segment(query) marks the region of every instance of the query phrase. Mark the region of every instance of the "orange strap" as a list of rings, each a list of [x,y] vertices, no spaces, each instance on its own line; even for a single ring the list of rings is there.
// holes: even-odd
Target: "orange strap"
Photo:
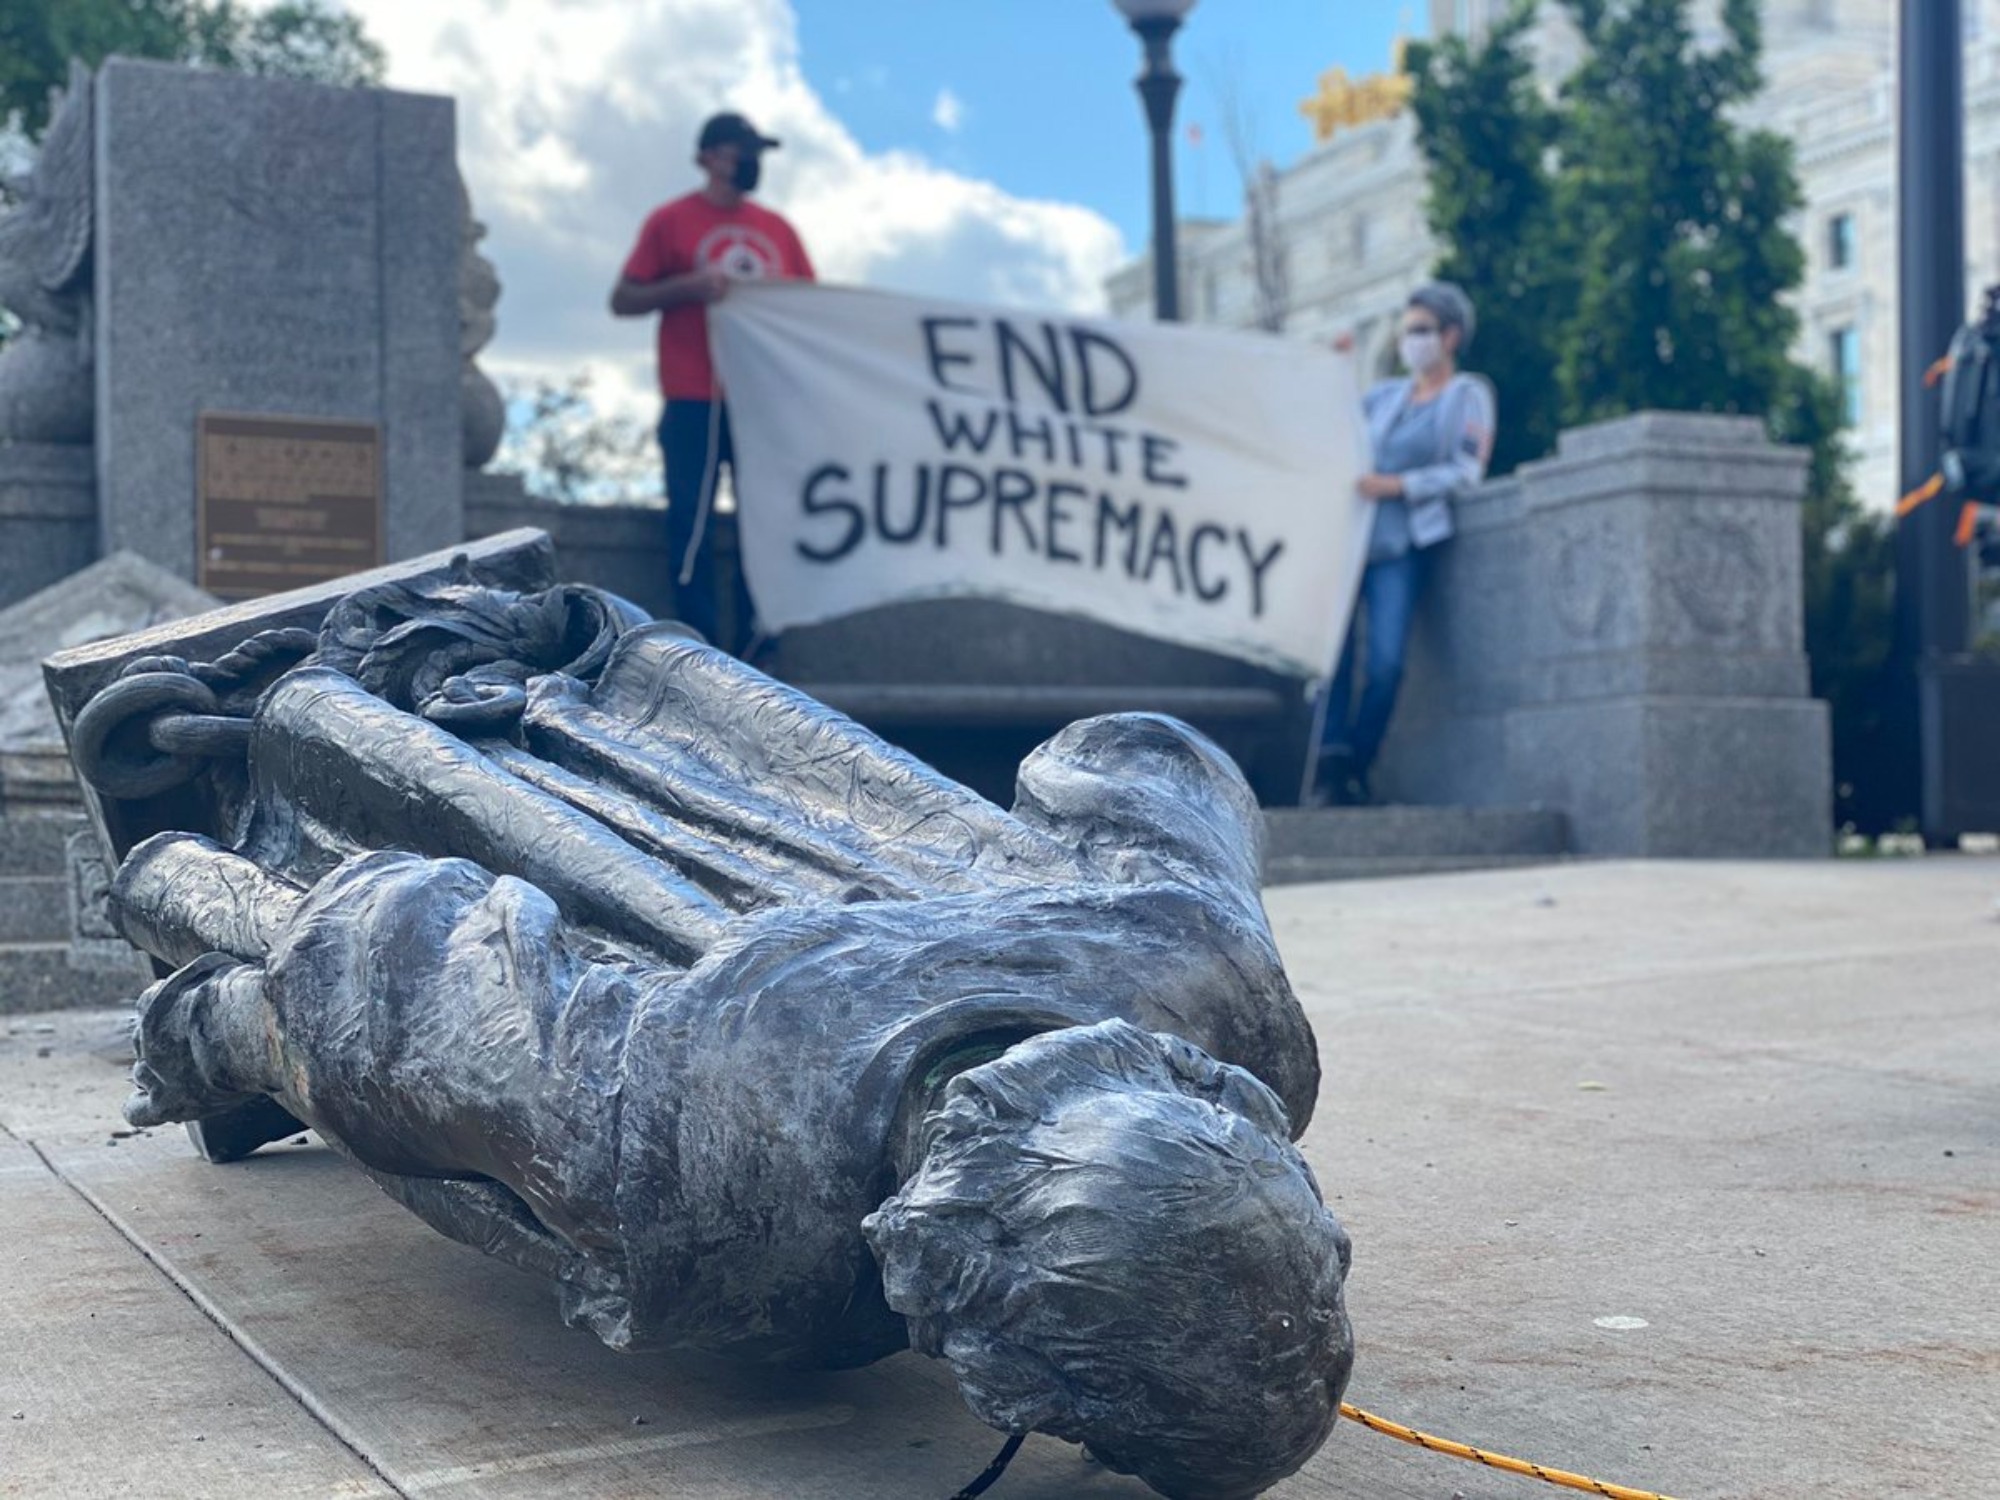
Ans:
[[[1902,497],[1895,506],[1894,514],[1897,519],[1905,517],[1941,492],[1944,483],[1942,474],[1933,476],[1922,485]]]
[[[1895,518],[1901,519],[1941,492],[1944,482],[1940,473],[1933,476],[1921,486],[1902,497],[1895,506]],[[1964,547],[1971,545],[1976,532],[1979,507],[1975,502],[1967,501],[1961,507],[1954,535],[1955,546]],[[1952,356],[1947,354],[1932,364],[1924,373],[1923,384],[1927,389],[1935,386],[1955,367]]]
[[[1894,513],[1897,519],[1904,518],[1941,492],[1944,484],[1942,475],[1934,475],[1929,481],[1898,500]],[[1975,538],[1980,507],[1976,501],[1966,501],[1961,506],[1954,534],[1954,545],[1961,547],[1969,546]]]

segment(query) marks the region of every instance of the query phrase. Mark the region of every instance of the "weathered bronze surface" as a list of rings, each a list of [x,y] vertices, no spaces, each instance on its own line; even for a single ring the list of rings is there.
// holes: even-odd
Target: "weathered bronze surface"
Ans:
[[[384,561],[381,429],[375,424],[203,412],[198,419],[197,551],[200,586],[224,599],[249,598],[342,577],[379,565]]]
[[[1171,1496],[1248,1496],[1297,1469],[1331,1430],[1353,1350],[1341,1293],[1349,1249],[1293,1139],[1309,1119],[1320,1074],[1313,1038],[1281,969],[1258,898],[1258,811],[1234,765],[1185,724],[1152,714],[1115,715],[1074,724],[1025,760],[1011,813],[980,799],[819,704],[606,595],[578,587],[502,588],[535,570],[502,556],[498,569],[419,570],[315,607],[274,599],[267,630],[182,630],[201,658],[115,644],[51,664],[52,692],[122,863],[112,897],[121,931],[173,971],[141,1000],[132,1122],[198,1121],[218,1158],[305,1121],[438,1230],[551,1279],[564,1316],[618,1347],[663,1343],[788,1364],[852,1365],[910,1347],[948,1362],[972,1411],[996,1428],[1072,1439]]]

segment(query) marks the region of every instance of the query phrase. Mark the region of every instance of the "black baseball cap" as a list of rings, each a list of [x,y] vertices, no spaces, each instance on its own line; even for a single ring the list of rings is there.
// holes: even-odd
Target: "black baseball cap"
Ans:
[[[776,149],[781,143],[776,139],[764,136],[740,113],[724,112],[710,117],[702,126],[698,139],[698,150],[705,151],[733,143],[754,150]]]

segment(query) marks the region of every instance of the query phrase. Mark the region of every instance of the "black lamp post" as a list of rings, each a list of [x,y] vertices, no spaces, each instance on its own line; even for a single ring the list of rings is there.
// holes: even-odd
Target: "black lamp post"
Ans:
[[[1903,677],[1905,798],[1916,804],[1926,839],[1951,844],[1960,833],[2000,827],[2000,668],[1973,653],[1973,579],[1968,551],[1953,540],[1958,504],[1948,492],[1900,519],[1896,539],[1897,652]],[[1914,489],[1940,468],[1939,397],[1925,385],[1925,372],[1945,351],[1965,318],[1963,80],[1961,0],[1902,0],[1900,8],[1898,170],[1901,478],[1905,491]]]
[[[1943,354],[1965,318],[1962,41],[1959,0],[1903,0],[1900,18],[1898,135],[1900,384],[1900,478],[1907,493],[1938,470],[1940,445],[1936,393],[1925,386],[1925,373]],[[1952,544],[1955,507],[1935,502],[1909,515],[1898,525],[1898,601],[1908,653],[1917,659],[1966,649],[1969,619],[1966,553]]]
[[[1196,0],[1114,0],[1144,45],[1145,69],[1136,81],[1152,136],[1153,254],[1156,317],[1162,321],[1178,321],[1179,313],[1175,212],[1171,163],[1173,111],[1182,80],[1172,67],[1169,41]]]

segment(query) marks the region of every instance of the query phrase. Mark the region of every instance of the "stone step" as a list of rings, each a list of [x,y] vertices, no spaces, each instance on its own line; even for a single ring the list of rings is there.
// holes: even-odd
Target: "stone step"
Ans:
[[[1567,820],[1561,813],[1541,808],[1399,807],[1273,809],[1266,812],[1265,880],[1276,884],[1500,867],[1560,860],[1570,851]]]
[[[0,943],[0,1015],[59,1009],[130,1004],[152,980],[151,969],[137,953],[120,945],[106,945],[102,957],[86,962],[75,961],[69,943]]]
[[[70,836],[89,827],[82,810],[38,810],[30,812],[11,811],[0,817],[0,878],[39,877],[66,878],[64,847]]]

